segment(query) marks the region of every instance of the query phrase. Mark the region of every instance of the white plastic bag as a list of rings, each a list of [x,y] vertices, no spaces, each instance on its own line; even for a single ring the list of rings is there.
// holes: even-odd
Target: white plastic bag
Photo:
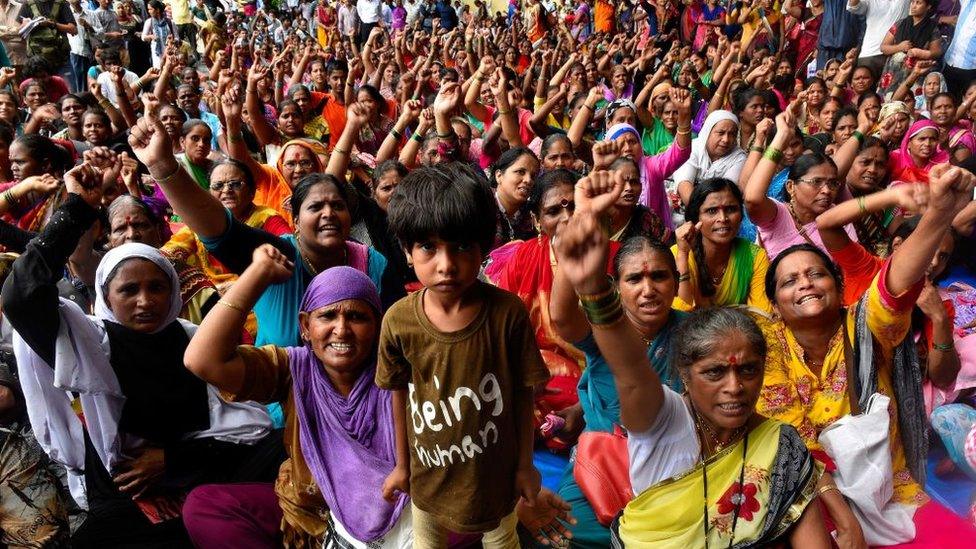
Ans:
[[[838,467],[833,476],[839,490],[847,499],[862,529],[866,541],[869,546],[884,546],[908,542],[914,539],[916,534],[913,518],[916,507],[890,501],[893,494],[893,475],[889,439],[889,397],[876,392],[870,397],[865,412],[858,416],[846,415],[823,430],[819,437],[819,442]]]

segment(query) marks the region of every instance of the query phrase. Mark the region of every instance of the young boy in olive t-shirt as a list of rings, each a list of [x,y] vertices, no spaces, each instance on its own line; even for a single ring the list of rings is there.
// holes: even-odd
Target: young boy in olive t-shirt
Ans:
[[[547,380],[548,374],[536,345],[524,304],[514,295],[478,281],[478,270],[495,237],[495,199],[484,178],[466,165],[453,163],[412,171],[396,189],[389,206],[390,226],[409,256],[423,289],[400,300],[389,309],[382,323],[376,378],[377,385],[394,391],[393,404],[397,433],[397,466],[384,485],[384,496],[390,497],[395,489],[408,491],[412,500],[414,547],[446,547],[447,532],[483,532],[484,547],[517,547],[515,506],[520,495],[533,502],[540,489],[540,476],[532,464],[534,388]]]

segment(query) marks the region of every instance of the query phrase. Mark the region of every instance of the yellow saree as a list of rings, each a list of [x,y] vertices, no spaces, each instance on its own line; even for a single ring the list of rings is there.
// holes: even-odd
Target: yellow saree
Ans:
[[[706,546],[702,496],[705,483],[703,472],[707,469],[707,545],[711,547],[744,546],[761,546],[775,541],[795,523],[815,496],[815,489],[823,468],[813,460],[794,428],[776,420],[767,419],[736,444],[724,449],[690,471],[652,486],[632,500],[612,526],[614,546],[627,548],[686,549]],[[733,532],[736,501],[741,501]]]
[[[765,294],[764,281],[769,265],[769,259],[764,249],[741,238],[735,238],[728,265],[711,300],[711,305],[722,306],[747,305],[768,313],[772,312],[772,306]],[[678,310],[689,311],[709,305],[708,300],[702,298],[698,284],[698,267],[693,254],[688,255],[688,268],[690,281],[694,288],[696,303],[688,303],[676,295],[672,307]],[[676,244],[671,249],[676,258],[679,253]]]

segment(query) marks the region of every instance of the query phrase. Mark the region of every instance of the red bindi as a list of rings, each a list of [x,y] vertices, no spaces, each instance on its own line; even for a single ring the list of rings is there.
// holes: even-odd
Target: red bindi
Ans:
[[[127,224],[131,222],[131,216],[128,216],[128,214],[125,218],[125,223]]]
[[[732,355],[728,358],[728,363],[733,366],[736,366],[737,364],[737,360],[736,356]]]

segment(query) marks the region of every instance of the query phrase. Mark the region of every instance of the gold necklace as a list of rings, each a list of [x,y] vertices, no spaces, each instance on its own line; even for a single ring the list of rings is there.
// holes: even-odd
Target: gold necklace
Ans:
[[[296,247],[303,262],[308,269],[314,276],[319,274],[319,270],[315,268],[314,264],[306,257],[302,250],[302,241],[300,236],[296,231]],[[343,250],[343,260],[342,265],[348,264],[348,249],[344,245]]]
[[[723,444],[718,438],[717,433],[709,426],[707,422],[703,421],[696,408],[695,411],[695,415],[700,428],[707,432],[713,443],[715,452],[722,450],[726,446],[730,445],[739,439],[745,431],[746,425],[743,425],[733,431],[732,435],[727,442]]]

